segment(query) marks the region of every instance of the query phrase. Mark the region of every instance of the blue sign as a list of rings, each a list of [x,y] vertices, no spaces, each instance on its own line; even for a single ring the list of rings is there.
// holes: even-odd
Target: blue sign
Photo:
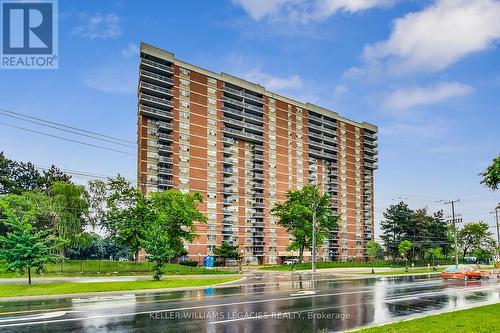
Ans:
[[[204,267],[209,269],[213,269],[214,265],[214,257],[212,256],[206,256],[204,259]]]
[[[49,1],[35,1],[31,2],[11,1],[3,1],[1,7],[2,11],[1,15],[2,29],[1,58],[0,67],[6,69],[38,69],[43,68],[56,69],[58,64],[57,57],[58,52],[57,33],[57,25],[58,21],[57,12],[57,2]]]

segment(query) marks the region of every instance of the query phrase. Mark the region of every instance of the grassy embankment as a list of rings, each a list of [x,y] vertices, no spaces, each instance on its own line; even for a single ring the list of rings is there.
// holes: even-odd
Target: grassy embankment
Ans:
[[[491,305],[483,306],[470,309],[441,314],[385,325],[360,330],[355,332],[364,333],[398,333],[405,332],[420,333],[418,332],[427,333],[455,332],[462,333],[481,333],[500,332],[500,303]]]
[[[207,286],[236,280],[239,278],[206,278],[202,279],[190,279],[170,280],[152,281],[154,280],[140,281],[112,282],[73,283],[39,283],[31,285],[25,284],[6,284],[0,285],[0,297],[14,297],[40,295],[68,294],[75,293],[104,292],[134,290],[154,289],[171,288],[188,287]]]

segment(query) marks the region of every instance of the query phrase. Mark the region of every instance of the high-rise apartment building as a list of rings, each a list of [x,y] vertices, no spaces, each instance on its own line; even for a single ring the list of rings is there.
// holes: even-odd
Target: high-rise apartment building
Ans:
[[[146,193],[173,188],[185,192],[201,192],[205,200],[199,209],[208,217],[208,223],[197,227],[199,238],[187,245],[190,259],[194,260],[211,253],[214,247],[223,241],[238,244],[247,263],[278,263],[284,258],[294,254],[286,250],[291,238],[277,223],[277,219],[270,215],[270,210],[276,202],[284,201],[288,190],[300,188],[308,183],[315,183],[331,195],[332,210],[341,216],[337,229],[333,230],[329,239],[319,246],[318,259],[328,260],[365,259],[365,243],[373,238],[373,174],[377,166],[377,127],[367,123],[358,123],[344,118],[336,113],[309,103],[305,104],[268,91],[262,86],[222,73],[215,73],[176,59],[173,54],[146,44],[141,44],[138,101],[138,186]]]

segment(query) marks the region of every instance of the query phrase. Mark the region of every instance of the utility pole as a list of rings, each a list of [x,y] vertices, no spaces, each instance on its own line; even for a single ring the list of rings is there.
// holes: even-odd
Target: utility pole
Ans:
[[[494,212],[490,212],[491,214],[495,214],[496,223],[497,237],[497,255],[500,256],[500,232],[499,219],[500,203],[495,209],[495,211]]]
[[[313,202],[312,229],[312,256],[311,261],[312,273],[314,274],[316,271],[315,263],[316,259],[316,211],[317,209],[316,194],[317,189],[315,189],[315,192],[313,198]]]
[[[452,221],[454,228],[454,233],[455,253],[455,261],[457,268],[459,263],[458,256],[459,251],[458,250],[458,230],[456,225],[457,221],[456,217],[455,216],[455,203],[456,203],[460,202],[460,198],[456,200],[446,201],[445,204],[451,204],[452,212]]]

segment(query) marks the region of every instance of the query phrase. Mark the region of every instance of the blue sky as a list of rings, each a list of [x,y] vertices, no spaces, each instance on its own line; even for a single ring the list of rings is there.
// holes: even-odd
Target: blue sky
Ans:
[[[379,169],[376,173],[376,221],[388,205],[402,199],[417,207],[426,206],[433,210],[446,207],[435,201],[460,198],[458,209],[465,221],[483,220],[493,224],[493,216],[489,213],[499,201],[499,193],[493,193],[480,185],[478,175],[500,151],[500,113],[498,109],[500,82],[500,2],[496,0],[399,0],[309,0],[159,1],[59,1],[59,70],[0,70],[1,108],[23,113],[134,141],[136,137],[136,96],[138,45],[143,41],[173,52],[178,58],[215,71],[221,71],[261,83],[271,90],[332,109],[344,116],[359,121],[368,121],[379,126]],[[130,155],[102,150],[43,136],[2,125],[6,123],[104,145],[103,143],[0,116],[0,149],[13,159],[33,161],[36,165],[47,166],[53,163],[62,168],[109,175],[120,172],[133,181],[136,171],[135,149],[106,145],[126,152]]]

